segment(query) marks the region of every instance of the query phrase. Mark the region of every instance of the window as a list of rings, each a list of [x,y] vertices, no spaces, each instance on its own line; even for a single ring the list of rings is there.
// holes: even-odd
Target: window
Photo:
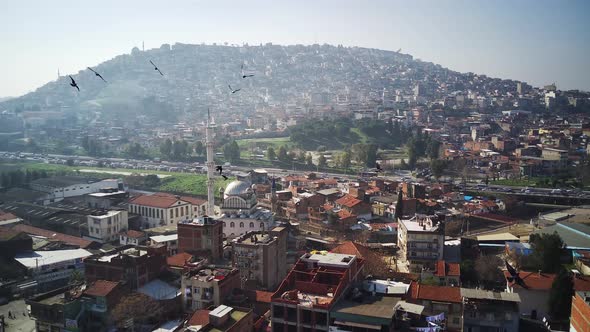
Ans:
[[[170,210],[170,218],[173,218],[173,210]]]
[[[234,221],[230,222],[230,227],[233,228],[235,227],[235,223],[233,222]]]
[[[175,216],[177,219],[179,215],[179,211],[177,206],[175,209]]]
[[[188,205],[186,206],[185,207],[185,214],[188,215],[189,213],[189,209]]]
[[[250,222],[250,223],[249,227],[252,228],[254,228],[254,222]]]
[[[223,222],[223,226],[224,228],[227,227],[226,222]]]
[[[242,228],[244,227],[244,223],[242,222],[240,222],[239,227]]]
[[[262,221],[260,224],[260,228],[263,229],[264,229],[264,224]]]

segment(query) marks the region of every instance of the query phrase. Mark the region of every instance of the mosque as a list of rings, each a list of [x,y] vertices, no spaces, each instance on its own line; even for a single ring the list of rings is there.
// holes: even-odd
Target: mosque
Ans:
[[[238,174],[237,179],[229,184],[223,192],[223,200],[220,207],[222,213],[221,218],[224,222],[223,231],[225,238],[231,239],[250,231],[258,231],[269,230],[274,227],[274,222],[272,214],[270,210],[257,206],[257,201],[255,189],[258,183],[264,183],[268,181],[266,173],[259,170],[254,170],[247,173]]]

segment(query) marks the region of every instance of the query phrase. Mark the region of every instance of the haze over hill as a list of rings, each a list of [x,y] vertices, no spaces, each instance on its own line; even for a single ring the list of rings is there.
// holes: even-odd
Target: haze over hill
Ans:
[[[301,105],[315,98],[334,100],[340,98],[349,103],[369,103],[394,98],[397,93],[410,93],[418,82],[433,94],[442,95],[458,90],[479,90],[489,94],[515,90],[516,81],[488,78],[484,75],[462,74],[431,63],[418,61],[410,55],[374,49],[321,45],[304,46],[300,45],[283,46],[271,44],[256,46],[190,45],[177,43],[171,46],[166,44],[157,49],[144,51],[134,48],[130,54],[121,55],[97,65],[88,64],[103,75],[108,82],[104,82],[85,69],[73,75],[80,87],[80,93],[69,86],[69,78],[64,76],[39,88],[33,92],[1,103],[0,108],[10,110],[33,110],[74,112],[80,115],[96,113],[131,119],[139,115],[151,115],[175,121],[177,116],[203,114],[209,106],[223,111],[225,117],[252,112],[257,105],[290,104]],[[240,69],[241,63],[254,77],[242,79]],[[153,60],[165,75],[160,77],[148,61]],[[242,89],[239,93],[231,94],[227,85]]]

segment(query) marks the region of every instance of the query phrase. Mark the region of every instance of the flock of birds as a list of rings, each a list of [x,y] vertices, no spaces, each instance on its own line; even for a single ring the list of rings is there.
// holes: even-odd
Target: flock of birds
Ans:
[[[245,72],[244,70],[244,66],[242,63],[240,70],[241,70],[240,75],[243,79],[251,77],[255,76],[253,75],[255,74]],[[79,93],[80,89],[77,83],[71,75],[68,75],[71,81],[70,86],[77,89]],[[100,73],[99,73],[90,67],[86,68],[95,74],[95,76],[96,76],[106,83],[108,83],[107,82]],[[150,64],[152,65],[154,70],[158,72],[161,76],[165,76],[155,63],[151,60],[149,60]],[[231,93],[231,94],[235,94],[241,90],[241,88],[236,89],[232,88],[230,84],[228,84],[229,89]]]
[[[254,74],[245,72],[243,63],[240,68],[240,75],[242,79],[249,78],[254,76]],[[87,67],[87,69],[94,73],[96,77],[100,78],[103,82],[108,83],[107,82],[102,75],[90,67]],[[77,89],[78,92],[81,91],[77,83],[71,75],[68,75],[71,81],[70,86]],[[216,170],[223,179],[226,180],[229,178],[223,174],[223,168],[221,165],[217,165]],[[154,70],[158,72],[161,76],[165,76],[155,63],[151,60],[149,60],[150,64],[152,65]],[[234,89],[228,84],[229,89],[232,95],[239,92],[242,88]]]

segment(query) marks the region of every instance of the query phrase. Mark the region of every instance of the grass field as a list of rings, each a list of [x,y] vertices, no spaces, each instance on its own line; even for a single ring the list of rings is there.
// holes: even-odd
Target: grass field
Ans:
[[[271,146],[277,151],[280,146],[284,146],[287,148],[295,145],[291,142],[289,137],[279,137],[277,138],[262,138],[244,139],[236,140],[237,143],[241,150],[245,150],[248,151],[253,148],[259,148],[265,151]]]
[[[78,172],[83,176],[101,178],[107,178],[111,177],[125,179],[127,176],[115,173],[111,175],[107,171],[118,172],[125,172],[137,175],[154,174],[167,175],[167,177],[161,180],[161,186],[149,189],[157,191],[168,191],[187,194],[206,196],[206,175],[158,171],[146,170],[138,170],[119,168],[112,169],[108,168],[73,166],[38,163],[24,163],[4,164],[0,164],[0,171],[7,171],[19,169],[35,170],[39,171],[44,170],[48,172],[61,172],[75,174],[80,170],[95,170],[101,172]],[[219,192],[219,188],[225,188],[233,179],[224,180],[220,178],[216,182],[215,193]]]

